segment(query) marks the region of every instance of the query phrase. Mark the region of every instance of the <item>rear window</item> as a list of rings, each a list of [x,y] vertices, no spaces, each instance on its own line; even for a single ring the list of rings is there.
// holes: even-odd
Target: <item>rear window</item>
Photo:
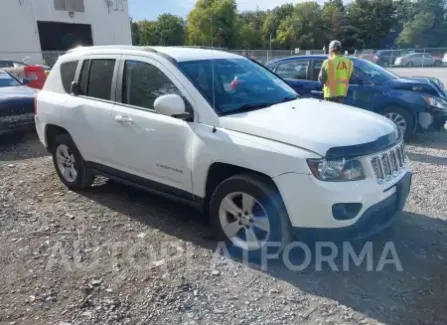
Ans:
[[[64,89],[67,93],[71,93],[71,85],[74,80],[77,67],[78,61],[69,61],[71,62],[66,62],[62,63],[60,67],[62,82]]]

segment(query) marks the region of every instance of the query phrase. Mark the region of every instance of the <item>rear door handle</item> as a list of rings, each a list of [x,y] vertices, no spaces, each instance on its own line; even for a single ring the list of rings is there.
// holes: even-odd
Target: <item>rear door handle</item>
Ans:
[[[115,121],[119,122],[120,123],[126,123],[131,124],[133,123],[133,119],[127,116],[126,116],[119,115],[115,116]]]

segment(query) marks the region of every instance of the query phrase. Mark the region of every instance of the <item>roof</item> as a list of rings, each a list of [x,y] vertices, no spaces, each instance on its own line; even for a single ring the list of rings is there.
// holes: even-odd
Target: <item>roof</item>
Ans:
[[[131,54],[156,53],[158,53],[171,58],[178,62],[195,60],[199,60],[239,58],[242,56],[221,50],[208,48],[188,47],[181,47],[145,46],[129,46],[111,45],[109,46],[101,46],[79,47],[68,51],[67,54],[124,54],[122,53]]]

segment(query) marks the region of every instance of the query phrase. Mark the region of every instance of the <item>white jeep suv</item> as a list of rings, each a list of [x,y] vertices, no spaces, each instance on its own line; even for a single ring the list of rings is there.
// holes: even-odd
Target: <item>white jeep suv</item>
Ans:
[[[328,238],[341,236],[350,238],[369,235],[383,229],[404,205],[410,189],[411,174],[402,139],[396,126],[386,118],[371,112],[339,104],[301,97],[280,78],[262,66],[244,57],[217,50],[177,47],[101,46],[74,49],[59,58],[36,101],[36,126],[40,140],[53,156],[55,168],[62,182],[70,189],[79,190],[91,186],[95,175],[102,175],[201,208],[209,217],[218,237],[226,242],[234,254],[247,253],[257,256],[267,247],[278,254],[296,234],[322,234]]]

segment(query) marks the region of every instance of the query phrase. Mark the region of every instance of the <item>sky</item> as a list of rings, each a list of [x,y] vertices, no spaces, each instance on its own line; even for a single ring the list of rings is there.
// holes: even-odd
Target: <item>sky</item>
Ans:
[[[167,13],[185,17],[194,6],[196,0],[128,0],[129,8],[131,17],[135,20],[141,20],[145,19],[150,20],[155,20],[160,14]],[[296,3],[303,0],[236,0],[239,11],[252,10],[256,10],[258,6],[260,10],[270,9],[286,3]]]

